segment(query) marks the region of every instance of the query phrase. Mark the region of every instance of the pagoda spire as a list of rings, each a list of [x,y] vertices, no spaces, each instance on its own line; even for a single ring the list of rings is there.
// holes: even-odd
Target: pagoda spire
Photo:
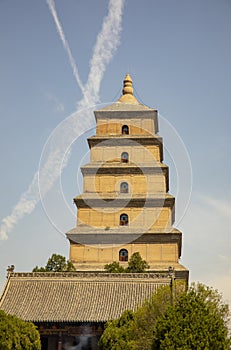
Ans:
[[[127,74],[124,79],[123,84],[124,88],[123,86],[123,95],[128,94],[134,95],[133,94],[133,84],[131,76],[128,74]]]
[[[133,91],[133,84],[131,76],[128,74],[127,74],[124,79],[123,84],[123,88],[122,93],[123,93],[122,95],[118,101],[123,103],[136,104],[140,104],[134,96]]]

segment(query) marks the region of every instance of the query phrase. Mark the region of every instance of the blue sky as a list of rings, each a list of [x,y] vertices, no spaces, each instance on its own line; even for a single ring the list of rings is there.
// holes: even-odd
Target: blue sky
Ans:
[[[174,171],[174,160],[169,156],[175,144],[167,141],[168,133],[164,119],[169,122],[181,138],[188,152],[192,166],[193,184],[190,203],[184,218],[179,221],[180,213],[176,212],[177,227],[183,231],[183,251],[181,262],[190,269],[190,281],[198,281],[217,288],[224,294],[225,299],[231,301],[231,216],[230,159],[231,61],[231,0],[180,0],[148,1],[128,0],[124,3],[119,46],[114,49],[113,57],[106,66],[99,92],[101,103],[109,103],[119,98],[125,73],[129,72],[133,79],[136,96],[142,103],[159,110],[160,118],[160,135],[164,136],[165,150],[165,161],[170,167],[170,192],[178,197],[176,181],[177,172],[185,174],[181,165]],[[1,125],[0,134],[1,177],[0,186],[1,199],[0,206],[0,219],[7,217],[29,186],[38,168],[43,148],[50,135],[60,123],[76,111],[78,103],[82,98],[82,93],[74,77],[67,53],[64,49],[47,3],[43,1],[32,2],[28,0],[14,1],[0,1],[0,36],[1,48],[0,71],[0,105]],[[77,177],[78,167],[87,150],[86,136],[95,132],[91,127],[89,132],[80,137],[74,147],[68,164],[61,177],[63,193],[72,213],[66,213],[56,194],[59,189],[59,181],[47,195],[48,217],[40,201],[31,213],[18,222],[9,233],[7,240],[0,240],[0,286],[5,283],[5,271],[8,265],[15,264],[17,271],[30,271],[36,265],[43,265],[54,251],[68,257],[69,245],[63,232],[75,226],[75,210],[71,199],[79,193]],[[87,81],[93,49],[104,18],[108,12],[108,1],[67,1],[55,0],[57,13],[83,83]],[[191,182],[187,176],[181,176],[181,192],[187,191]],[[53,227],[56,222],[60,230]]]

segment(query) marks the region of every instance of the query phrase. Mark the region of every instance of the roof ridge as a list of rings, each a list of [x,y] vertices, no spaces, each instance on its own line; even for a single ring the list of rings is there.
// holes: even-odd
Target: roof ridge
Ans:
[[[62,278],[79,277],[85,278],[94,277],[102,277],[100,278],[106,277],[129,279],[159,279],[168,278],[172,276],[172,270],[169,269],[168,271],[160,272],[155,272],[133,273],[110,273],[102,271],[91,271],[87,272],[83,271],[61,272],[15,272],[11,273],[7,281],[7,283],[10,279],[14,278],[23,277],[37,277],[35,278],[44,277],[48,277],[57,278],[64,277]],[[6,288],[7,286],[8,282],[7,284],[6,282]]]

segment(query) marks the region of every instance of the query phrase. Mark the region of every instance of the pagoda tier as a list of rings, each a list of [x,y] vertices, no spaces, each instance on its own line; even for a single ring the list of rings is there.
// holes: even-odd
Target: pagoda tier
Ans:
[[[83,193],[74,199],[77,209],[77,220],[76,227],[68,232],[67,236],[70,242],[70,259],[78,269],[100,270],[108,263],[115,261],[126,264],[132,254],[138,251],[148,263],[153,271],[166,270],[171,266],[180,271],[187,271],[178,261],[181,255],[182,233],[173,227],[175,216],[175,198],[169,194],[169,173],[168,168],[163,162],[163,140],[158,134],[158,115],[157,111],[139,103],[133,94],[132,81],[128,74],[124,81],[123,94],[119,100],[113,104],[94,112],[96,120],[96,135],[89,138],[88,142],[90,149],[90,163],[85,165],[81,169],[83,177]]]

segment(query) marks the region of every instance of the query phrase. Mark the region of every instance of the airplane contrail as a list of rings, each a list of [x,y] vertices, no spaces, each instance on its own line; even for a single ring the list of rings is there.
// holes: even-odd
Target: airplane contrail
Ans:
[[[78,70],[74,59],[72,54],[68,43],[65,36],[60,22],[55,8],[55,4],[53,0],[47,0],[47,5],[48,3],[49,8],[54,20],[56,27],[58,33],[69,59],[71,67],[72,67],[74,77],[76,80],[76,81],[82,92],[83,94],[84,92],[84,87],[80,78]]]
[[[99,101],[99,95],[100,85],[107,65],[112,58],[120,43],[120,33],[122,29],[122,14],[123,10],[124,0],[120,0],[114,1],[110,0],[109,5],[109,9],[108,14],[104,19],[101,32],[98,34],[95,47],[94,46],[93,55],[90,64],[90,70],[85,88],[86,88],[86,92],[83,99],[81,101],[80,105],[85,98],[89,98],[89,101],[86,101],[87,105],[91,102],[91,98],[94,97],[93,104]]]
[[[8,234],[14,227],[26,214],[30,214],[35,208],[38,203],[52,187],[60,175],[63,169],[67,165],[71,152],[71,148],[63,164],[62,159],[65,152],[75,138],[79,136],[88,129],[91,124],[92,113],[87,113],[87,109],[99,101],[99,92],[100,86],[107,64],[109,63],[120,43],[120,38],[124,0],[116,0],[118,1],[109,0],[108,15],[103,20],[102,28],[97,37],[90,65],[90,70],[87,82],[83,90],[83,96],[77,106],[77,111],[64,121],[61,132],[62,132],[57,144],[54,143],[56,147],[51,150],[40,170],[36,172],[31,183],[28,188],[21,196],[18,202],[14,207],[10,215],[2,219],[0,230],[0,238],[5,241],[8,237]],[[53,17],[57,18],[55,7],[51,7],[54,13]],[[82,118],[82,112],[87,114],[87,118]],[[67,46],[64,45],[65,51],[69,52]],[[80,110],[81,112],[81,119],[79,120]],[[51,5],[54,3],[50,0]],[[57,133],[59,136],[60,129]]]

